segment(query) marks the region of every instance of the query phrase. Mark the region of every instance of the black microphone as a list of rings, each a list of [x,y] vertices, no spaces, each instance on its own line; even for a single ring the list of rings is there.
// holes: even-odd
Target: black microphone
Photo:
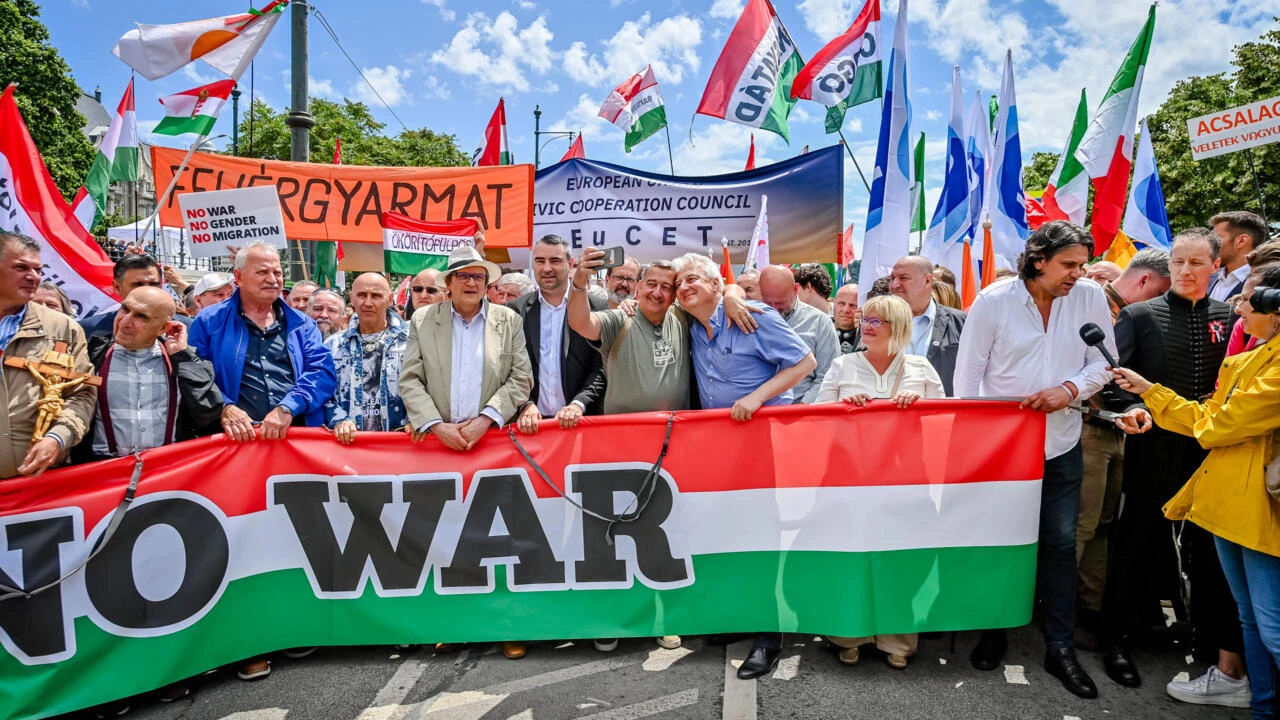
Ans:
[[[1121,367],[1115,359],[1109,352],[1105,345],[1105,333],[1096,323],[1087,323],[1080,328],[1079,334],[1082,340],[1085,344],[1091,347],[1096,347],[1102,354],[1112,368]]]

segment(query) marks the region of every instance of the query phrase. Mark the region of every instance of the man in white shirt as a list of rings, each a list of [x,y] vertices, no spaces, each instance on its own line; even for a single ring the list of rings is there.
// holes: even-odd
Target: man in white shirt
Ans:
[[[1221,241],[1219,256],[1222,264],[1211,280],[1209,295],[1211,299],[1224,302],[1241,292],[1251,270],[1247,257],[1255,248],[1268,240],[1268,229],[1264,220],[1256,214],[1245,211],[1232,211],[1218,214],[1210,219],[1210,226]]]
[[[1069,691],[1083,698],[1096,698],[1097,688],[1077,659],[1073,645],[1077,591],[1075,547],[1083,467],[1080,443],[1081,415],[1067,406],[1088,399],[1108,382],[1107,362],[1099,350],[1085,345],[1079,334],[1082,325],[1093,323],[1103,331],[1109,352],[1116,354],[1107,300],[1098,284],[1083,278],[1094,247],[1089,232],[1064,220],[1047,223],[1031,236],[1019,261],[1018,276],[994,284],[983,290],[970,310],[961,340],[954,379],[957,396],[1023,397],[1022,407],[1046,413],[1045,463],[1042,490],[1037,581],[1044,604],[1044,631],[1047,647],[1045,666]],[[1004,630],[986,631],[970,659],[977,669],[989,670],[998,667],[1008,646]]]

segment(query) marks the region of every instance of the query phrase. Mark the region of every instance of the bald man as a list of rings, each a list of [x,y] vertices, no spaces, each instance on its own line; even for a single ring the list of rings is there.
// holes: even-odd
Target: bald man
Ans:
[[[357,432],[393,431],[405,426],[406,414],[397,383],[383,379],[399,379],[410,326],[392,310],[392,290],[387,280],[379,273],[363,273],[352,283],[350,298],[357,322],[328,338],[326,344],[333,356],[337,378],[336,391],[325,407],[326,426],[333,430],[335,439],[342,444],[353,444]]]
[[[1120,276],[1123,271],[1122,267],[1116,263],[1110,261],[1102,260],[1090,265],[1086,273],[1087,278],[1096,282],[1101,285],[1114,281]]]
[[[438,283],[440,271],[435,269],[425,269],[415,276],[410,285],[410,306],[406,310],[406,317],[411,316],[412,311],[429,305],[447,300],[448,296],[447,290]]]
[[[860,323],[860,310],[858,302],[858,284],[846,284],[837,290],[833,307],[833,320],[840,346],[840,354],[848,354],[854,352],[861,346]]]
[[[791,328],[804,342],[813,354],[816,361],[816,367],[792,389],[794,403],[812,403],[816,397],[822,381],[832,362],[839,354],[839,343],[833,323],[826,313],[803,302],[799,298],[800,286],[790,268],[779,265],[769,265],[759,272],[759,289],[763,302],[777,311]]]
[[[88,349],[90,359],[103,381],[90,435],[77,447],[77,458],[85,460],[119,457],[178,441],[219,432],[218,423],[225,402],[215,383],[213,365],[197,356],[187,343],[187,327],[173,318],[176,310],[173,298],[161,288],[143,285],[131,291],[122,302],[114,320],[112,335],[90,338]]]
[[[889,278],[889,291],[904,299],[910,307],[913,315],[911,340],[905,352],[926,357],[942,379],[947,396],[953,396],[953,380],[960,340],[966,317],[963,312],[937,303],[933,298],[934,266],[927,258],[918,255],[901,257],[894,265]]]

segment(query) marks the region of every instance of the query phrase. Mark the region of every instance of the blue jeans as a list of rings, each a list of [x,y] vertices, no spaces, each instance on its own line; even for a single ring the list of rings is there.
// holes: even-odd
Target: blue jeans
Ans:
[[[1214,537],[1223,571],[1238,606],[1244,642],[1244,653],[1252,690],[1252,713],[1255,720],[1280,717],[1275,688],[1280,679],[1277,667],[1280,663],[1280,558],[1243,547],[1220,537]]]
[[[1081,446],[1078,442],[1073,448],[1063,455],[1045,461],[1040,511],[1037,583],[1044,610],[1043,630],[1049,651],[1072,647],[1076,616],[1077,589],[1076,538],[1083,474],[1083,455]]]

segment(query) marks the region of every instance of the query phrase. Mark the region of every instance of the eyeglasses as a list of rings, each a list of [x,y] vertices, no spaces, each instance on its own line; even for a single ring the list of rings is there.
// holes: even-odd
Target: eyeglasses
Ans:
[[[459,271],[453,274],[456,279],[463,283],[472,282],[481,284],[485,284],[488,278],[488,273],[468,273]]]
[[[876,329],[883,327],[890,328],[890,324],[888,321],[874,317],[864,317],[861,321],[862,324]]]
[[[415,293],[421,293],[425,292],[429,295],[436,295],[442,291],[436,286],[427,286],[415,285],[411,287],[411,291]]]

